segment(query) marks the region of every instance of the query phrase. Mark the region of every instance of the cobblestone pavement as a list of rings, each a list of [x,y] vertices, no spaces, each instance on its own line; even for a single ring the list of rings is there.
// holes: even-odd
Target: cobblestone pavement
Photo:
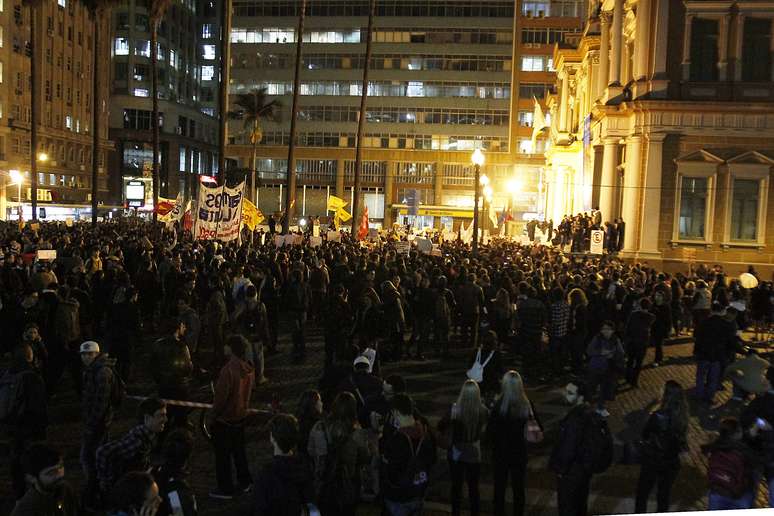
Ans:
[[[557,429],[557,424],[567,410],[562,398],[562,390],[570,376],[555,376],[543,380],[527,371],[522,371],[529,394],[546,429],[545,443],[531,448],[527,479],[527,514],[531,516],[556,515],[555,477],[547,468],[548,457]],[[665,380],[672,379],[692,388],[695,369],[690,358],[691,344],[684,341],[666,347],[667,360],[658,368],[645,367],[637,390],[621,385],[617,399],[608,406],[611,415],[609,421],[618,444],[637,438],[648,413],[656,404]],[[721,393],[717,405],[711,409],[691,404],[692,415],[689,430],[690,452],[683,457],[682,467],[673,491],[672,510],[700,510],[706,508],[706,461],[700,452],[700,446],[709,440],[720,419],[725,415],[737,415],[741,406],[728,400],[728,389]],[[434,424],[455,399],[468,367],[470,352],[460,351],[455,358],[445,361],[405,362],[383,366],[383,374],[398,373],[403,375],[420,411]],[[289,337],[280,338],[281,353],[267,358],[267,374],[271,382],[256,391],[254,406],[265,409],[274,397],[283,401],[283,410],[294,411],[296,398],[304,390],[315,386],[320,375],[323,352],[320,331],[312,327],[308,333],[308,359],[303,365],[291,364],[288,358]],[[593,479],[589,504],[590,514],[624,514],[633,512],[633,497],[638,475],[637,466],[616,465]],[[81,475],[78,460],[78,443],[80,427],[76,398],[65,384],[62,393],[52,400],[51,420],[58,422],[49,429],[50,441],[65,452],[68,479],[78,485]],[[191,483],[198,496],[201,514],[205,516],[249,514],[250,496],[228,502],[208,500],[207,494],[214,485],[214,456],[211,448],[201,434],[197,434],[197,442],[191,463]],[[440,460],[432,478],[425,515],[448,514],[449,485],[448,470],[444,455],[439,453]],[[253,472],[269,459],[271,450],[262,422],[258,421],[248,429],[248,455]],[[492,477],[489,456],[482,470],[482,510],[486,515],[492,511]],[[111,433],[118,436],[132,425],[135,402],[127,400]],[[0,488],[4,501],[0,506],[0,514],[10,513],[8,470],[4,466],[0,472]],[[129,387],[130,393],[152,393],[152,386],[144,371],[138,371],[137,378]],[[376,515],[380,512],[375,504],[364,504],[357,514]],[[505,367],[521,369],[517,358],[505,361]],[[757,507],[766,507],[766,495],[761,488]],[[2,444],[3,464],[7,464],[7,444]],[[206,402],[209,394],[203,389],[200,398]],[[644,363],[650,364],[653,358],[649,354]],[[191,416],[198,423],[199,411]],[[656,510],[653,498],[650,510]]]

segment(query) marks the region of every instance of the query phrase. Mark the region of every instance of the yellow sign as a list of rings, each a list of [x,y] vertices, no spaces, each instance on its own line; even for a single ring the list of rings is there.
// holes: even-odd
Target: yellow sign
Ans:
[[[265,218],[261,211],[251,202],[247,199],[243,199],[242,214],[242,223],[248,227],[252,232]]]
[[[336,212],[341,209],[349,203],[340,198],[331,195],[328,199],[327,206],[327,210],[330,211]]]

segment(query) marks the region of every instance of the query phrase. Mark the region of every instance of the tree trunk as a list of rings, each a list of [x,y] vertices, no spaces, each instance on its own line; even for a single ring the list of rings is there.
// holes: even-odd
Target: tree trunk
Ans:
[[[219,100],[220,115],[219,122],[218,172],[218,179],[220,184],[225,184],[226,178],[226,152],[227,132],[228,128],[227,123],[227,114],[229,110],[229,93],[228,89],[230,80],[230,35],[232,24],[232,0],[221,0],[222,8],[221,52],[220,69]]]
[[[354,190],[352,211],[351,234],[356,236],[360,222],[359,213],[361,207],[361,179],[362,157],[362,141],[364,136],[366,113],[366,104],[368,93],[368,80],[372,50],[372,37],[376,0],[370,0],[370,6],[367,31],[366,54],[364,66],[360,108],[359,113],[356,147],[354,178]]]
[[[91,221],[93,228],[97,222],[98,198],[98,177],[99,155],[99,134],[100,128],[99,124],[100,118],[99,114],[101,105],[99,64],[100,62],[99,55],[100,11],[95,10],[93,14],[93,37],[92,84],[92,145],[91,198],[92,214]],[[123,183],[120,188],[123,190]]]
[[[296,47],[296,56],[294,73],[293,96],[291,112],[290,139],[289,144],[287,168],[287,183],[285,209],[285,215],[282,227],[282,232],[285,233],[289,232],[290,221],[294,214],[296,190],[295,151],[297,127],[298,100],[300,93],[300,74],[304,25],[307,0],[301,0],[301,10],[299,14]]]
[[[37,11],[35,3],[30,3],[30,44],[31,48],[30,59],[30,77],[31,95],[30,112],[31,118],[30,122],[31,164],[30,170],[31,176],[31,201],[32,221],[37,220],[37,195],[38,185],[37,162],[37,137],[38,129],[37,125],[38,107],[38,97],[39,79],[37,73],[37,55],[38,51],[36,37],[36,25],[37,27],[36,19]]]
[[[152,179],[153,187],[153,223],[157,222],[158,215],[159,183],[160,179],[159,162],[159,117],[158,94],[157,45],[157,40],[159,21],[153,20],[151,30],[151,63],[152,85],[151,91],[152,95],[152,135],[153,157]]]

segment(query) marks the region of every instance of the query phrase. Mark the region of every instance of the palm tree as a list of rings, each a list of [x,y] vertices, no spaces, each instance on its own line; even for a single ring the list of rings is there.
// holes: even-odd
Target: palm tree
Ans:
[[[354,189],[351,226],[351,235],[356,235],[360,221],[359,213],[361,196],[362,142],[364,135],[366,112],[366,102],[368,94],[368,78],[372,53],[372,37],[376,0],[370,0],[370,6],[367,33],[366,50],[366,56],[364,66],[357,135],[354,178]]]
[[[100,31],[104,19],[109,15],[109,11],[112,5],[117,0],[83,0],[89,10],[92,20],[93,29],[92,52],[92,125],[91,129],[92,141],[91,201],[92,209],[92,226],[96,226],[98,205],[98,181],[100,126],[100,109],[102,104],[100,76],[100,65],[102,61],[100,53]]]
[[[251,174],[251,193],[250,198],[254,203],[256,200],[256,171],[257,147],[262,138],[261,119],[279,121],[281,104],[278,100],[267,101],[267,88],[257,88],[248,93],[236,95],[233,103],[239,109],[228,112],[228,119],[243,120],[244,130],[249,134],[252,145]]]
[[[159,117],[158,94],[158,53],[157,49],[158,45],[158,29],[162,19],[172,0],[151,0],[151,10],[150,14],[151,34],[150,51],[151,55],[152,97],[152,134],[153,156],[153,167],[152,171],[153,181],[153,202],[154,208],[153,219],[154,224],[157,220],[157,212],[159,193]]]
[[[296,54],[294,72],[293,97],[291,110],[290,133],[287,168],[287,183],[285,205],[285,215],[283,219],[282,233],[288,233],[290,223],[294,210],[296,192],[295,149],[297,130],[298,99],[300,92],[300,76],[302,49],[302,44],[307,0],[301,0],[298,24],[298,28],[296,34]]]

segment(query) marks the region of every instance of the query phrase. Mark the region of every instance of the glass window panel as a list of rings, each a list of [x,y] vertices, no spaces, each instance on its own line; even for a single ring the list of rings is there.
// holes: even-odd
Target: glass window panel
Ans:
[[[679,237],[686,239],[705,239],[705,217],[707,208],[708,184],[708,178],[701,178],[683,177],[682,180],[679,217]]]
[[[760,182],[758,180],[746,179],[733,179],[733,186],[732,207],[731,218],[731,240],[752,241],[757,240],[758,210],[758,206]]]

